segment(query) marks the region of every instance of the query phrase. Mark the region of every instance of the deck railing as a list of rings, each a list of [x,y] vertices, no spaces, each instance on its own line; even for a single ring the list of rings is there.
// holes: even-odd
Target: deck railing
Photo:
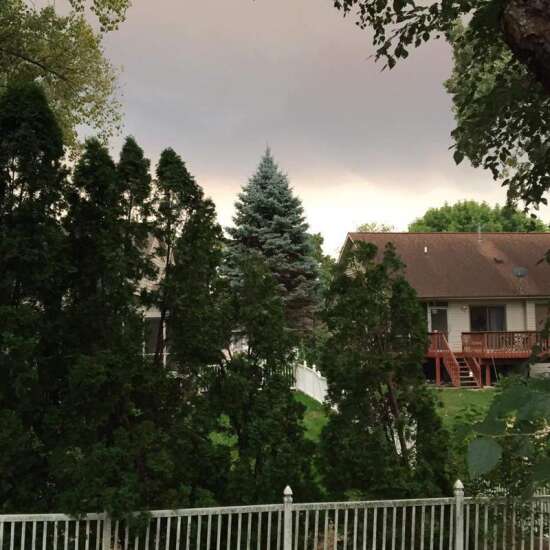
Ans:
[[[287,487],[281,504],[236,507],[159,510],[140,514],[142,522],[115,521],[105,514],[89,514],[77,519],[63,514],[0,515],[0,550],[348,550],[470,550],[516,548],[547,549],[550,542],[550,497],[540,496],[518,503],[496,499],[464,497],[463,484],[456,482],[453,497],[401,500],[357,501],[318,503],[294,503],[291,490]]]
[[[489,355],[494,354],[508,354],[511,356],[526,357],[531,354],[534,347],[537,346],[541,353],[547,353],[550,349],[550,338],[542,336],[542,333],[535,331],[490,331],[488,332],[468,332],[462,333],[462,346],[464,352],[469,352]]]
[[[429,338],[429,351],[434,352],[442,352],[446,349],[447,345],[446,343],[448,338],[447,333],[443,332],[428,332]]]

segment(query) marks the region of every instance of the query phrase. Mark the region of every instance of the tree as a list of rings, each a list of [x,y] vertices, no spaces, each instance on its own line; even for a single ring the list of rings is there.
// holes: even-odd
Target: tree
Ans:
[[[201,199],[190,213],[185,225],[174,246],[173,264],[170,268],[169,278],[166,282],[171,297],[168,319],[168,345],[170,353],[170,363],[182,376],[186,376],[194,389],[204,376],[204,370],[219,364],[223,359],[222,351],[226,336],[223,302],[223,285],[219,273],[222,257],[223,236],[221,228],[217,222],[215,206],[209,199]]]
[[[550,476],[550,448],[548,434],[550,385],[547,380],[512,377],[503,383],[488,412],[483,421],[474,424],[468,448],[468,464],[473,487],[486,493],[500,493],[504,490],[507,495],[517,497],[528,497],[533,495],[537,487],[545,484]]]
[[[409,231],[414,232],[476,232],[480,230],[484,232],[515,232],[548,231],[549,227],[539,219],[510,206],[501,207],[497,204],[493,208],[485,202],[478,203],[472,200],[464,200],[451,205],[446,203],[441,207],[428,209],[422,217],[418,218],[409,225]]]
[[[469,18],[469,26],[477,41],[490,45],[500,42],[506,44],[517,61],[525,66],[534,77],[545,87],[546,91],[550,91],[550,62],[547,52],[549,38],[547,31],[549,8],[547,1],[536,2],[532,1],[507,0],[503,3],[491,2],[468,2],[461,0],[454,3],[436,2],[425,4],[419,3],[414,0],[389,4],[365,0],[334,0],[335,7],[347,14],[355,12],[358,25],[362,28],[373,27],[373,43],[376,48],[376,57],[385,59],[391,69],[397,60],[407,58],[410,47],[417,47],[431,39],[450,33],[457,22]]]
[[[395,231],[395,227],[392,225],[382,223],[374,222],[368,222],[362,224],[357,227],[357,232],[376,232],[382,233],[391,232]]]
[[[64,151],[61,131],[42,91],[38,84],[10,84],[0,98],[0,369],[2,373],[0,384],[0,439],[4,452],[0,461],[0,500],[2,510],[45,509],[48,502],[47,488],[49,479],[44,434],[44,425],[54,382],[48,374],[48,366],[55,365],[59,354],[51,349],[58,327],[56,320],[62,301],[62,279],[66,264],[63,259],[65,238],[58,219],[66,207],[63,198],[67,175],[62,163]]]
[[[68,0],[71,7],[78,13],[84,13],[87,7],[96,16],[100,24],[102,32],[116,29],[120,23],[124,21],[128,7],[130,6],[130,0]]]
[[[549,113],[550,98],[533,79],[524,66],[515,59],[505,43],[500,41],[488,44],[471,29],[458,23],[451,35],[454,57],[454,68],[451,78],[444,84],[452,97],[457,127],[452,133],[455,144],[454,159],[460,163],[465,156],[475,165],[490,170],[494,178],[508,188],[508,196],[513,201],[522,201],[527,205],[536,206],[547,201],[543,196],[548,189],[547,169],[548,159],[547,143],[549,134]]]
[[[317,273],[302,207],[300,201],[292,192],[287,178],[279,169],[268,148],[261,160],[257,170],[243,189],[236,204],[236,214],[233,221],[235,225],[227,230],[232,239],[229,245],[229,265],[232,279],[237,282],[241,277],[237,266],[241,264],[241,258],[246,257],[254,250],[262,255],[274,276],[283,300],[288,326],[299,333],[304,333],[310,328],[316,305],[315,298]]]
[[[511,0],[483,2],[459,0],[455,2],[437,1],[425,3],[412,0],[389,3],[370,0],[335,0],[335,6],[346,14],[355,13],[359,27],[373,29],[373,43],[376,49],[376,58],[385,60],[390,69],[400,60],[408,57],[410,49],[433,39],[447,37],[453,43],[455,58],[454,74],[446,86],[453,97],[457,126],[452,133],[455,144],[454,160],[459,163],[466,155],[474,166],[482,166],[490,170],[495,178],[508,187],[510,200],[520,200],[537,205],[550,186],[547,175],[548,105],[550,89],[550,65],[548,28],[550,8],[547,0]]]
[[[95,32],[80,13],[72,12],[65,16],[59,16],[51,5],[40,9],[27,5],[21,0],[4,0],[0,5],[0,83],[39,81],[48,97],[52,109],[63,131],[65,142],[72,147],[76,146],[78,127],[85,124],[98,131],[103,139],[108,138],[120,125],[120,104],[117,97],[116,71],[104,56],[101,35]]]
[[[245,504],[276,501],[288,483],[301,498],[310,499],[315,493],[312,470],[313,444],[305,438],[303,423],[304,407],[296,401],[289,383],[289,370],[294,352],[293,339],[287,331],[283,304],[275,281],[270,269],[258,253],[253,253],[243,258],[240,267],[242,276],[238,285],[227,285],[226,311],[227,327],[226,348],[220,370],[216,370],[208,390],[215,416],[221,420],[218,429],[229,441],[234,440],[233,459],[226,494],[234,501]]]
[[[330,334],[322,355],[320,366],[328,381],[327,403],[330,408],[330,416],[321,438],[321,470],[326,487],[335,496],[341,498],[352,493],[371,498],[383,498],[445,493],[450,489],[446,468],[448,439],[435,410],[435,404],[425,385],[422,374],[421,365],[426,345],[426,328],[422,309],[413,290],[403,277],[403,266],[391,244],[379,252],[373,244],[360,243],[345,250],[336,270],[329,294],[326,320]]]
[[[159,311],[160,317],[155,355],[155,365],[160,366],[163,362],[163,356],[167,352],[166,341],[167,322],[172,305],[176,303],[178,291],[178,279],[173,275],[175,250],[180,236],[194,210],[199,207],[203,199],[203,193],[187,169],[181,158],[170,148],[162,151],[156,170],[157,178],[155,184],[156,193],[153,236],[155,240],[153,254],[158,267],[158,282],[157,287],[153,294],[153,302]]]

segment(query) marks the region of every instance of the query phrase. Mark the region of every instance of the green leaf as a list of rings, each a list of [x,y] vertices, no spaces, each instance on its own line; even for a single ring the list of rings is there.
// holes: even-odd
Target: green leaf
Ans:
[[[492,439],[488,438],[478,438],[470,443],[468,450],[468,464],[470,475],[473,477],[478,477],[492,470],[498,463],[502,455],[502,449],[498,443]]]
[[[457,165],[461,163],[464,158],[464,155],[461,151],[457,150],[456,149],[453,155],[454,160]]]
[[[489,415],[481,422],[475,425],[474,428],[477,433],[484,435],[497,435],[502,434],[505,430],[506,426],[504,421],[493,417]]]

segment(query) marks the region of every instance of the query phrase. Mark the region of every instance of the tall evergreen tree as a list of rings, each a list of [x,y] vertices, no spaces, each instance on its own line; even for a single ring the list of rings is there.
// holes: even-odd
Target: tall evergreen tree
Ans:
[[[128,238],[128,190],[107,151],[97,140],[89,140],[75,171],[66,226],[70,244],[71,269],[66,300],[64,343],[67,356],[66,390],[55,426],[64,433],[52,456],[51,467],[58,488],[57,503],[63,510],[105,509],[118,516],[130,510],[210,501],[224,472],[223,454],[217,455],[201,424],[197,428],[193,422],[195,410],[188,395],[183,395],[182,381],[163,368],[153,368],[143,354],[143,319],[136,299],[142,274],[134,268],[137,244]],[[197,463],[194,457],[199,454],[209,458]],[[143,192],[136,208],[148,197]]]
[[[175,302],[177,293],[177,283],[172,274],[174,263],[174,256],[178,239],[185,227],[191,213],[199,204],[202,199],[202,191],[188,171],[181,157],[172,149],[168,148],[162,151],[156,170],[156,198],[154,226],[154,232],[155,244],[153,252],[158,269],[158,283],[153,298],[154,304],[159,311],[160,318],[157,335],[154,362],[157,367],[163,363],[163,357],[167,350],[166,338],[167,332],[167,321],[171,306]]]
[[[253,254],[243,258],[239,267],[242,277],[238,285],[228,286],[225,303],[227,324],[226,347],[220,370],[214,371],[208,394],[213,407],[213,414],[219,421],[218,430],[225,432],[236,443],[232,449],[233,460],[228,480],[227,495],[233,502],[248,504],[275,501],[289,483],[300,498],[309,499],[315,495],[312,467],[313,444],[305,438],[303,423],[304,407],[296,401],[288,381],[288,365],[292,363],[294,351],[293,340],[287,330],[283,304],[273,276],[261,257]]]
[[[62,278],[66,265],[63,260],[65,237],[58,219],[64,210],[63,193],[66,182],[62,160],[64,152],[61,131],[40,87],[34,84],[9,85],[0,99],[0,416],[0,445],[3,450],[0,462],[0,510],[44,509],[48,505],[47,490],[50,478],[47,467],[48,442],[43,432],[49,408],[55,401],[55,378],[49,369],[58,359],[54,343],[58,333],[56,321],[62,302]]]
[[[329,421],[322,433],[321,448],[321,468],[326,486],[335,497],[343,497],[351,492],[367,497],[383,498],[445,493],[450,490],[447,470],[447,437],[435,410],[435,404],[423,381],[421,364],[426,344],[426,329],[422,311],[414,291],[406,281],[402,272],[403,265],[390,245],[378,257],[377,247],[366,243],[358,243],[356,247],[348,249],[337,266],[328,297],[326,320],[330,334],[322,355],[320,366],[328,381],[328,403],[331,407]]]
[[[261,160],[257,170],[243,189],[236,204],[236,213],[233,227],[227,229],[232,239],[228,252],[228,263],[232,280],[237,281],[243,277],[238,268],[240,263],[239,259],[247,256],[254,251],[263,257],[275,278],[284,304],[285,316],[289,327],[301,333],[310,330],[315,309],[317,276],[317,270],[301,202],[293,193],[287,177],[280,171],[268,148]]]

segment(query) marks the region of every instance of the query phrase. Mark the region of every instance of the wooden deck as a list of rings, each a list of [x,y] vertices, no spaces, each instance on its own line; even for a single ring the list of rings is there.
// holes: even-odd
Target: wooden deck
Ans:
[[[541,332],[531,331],[508,331],[504,332],[462,332],[462,350],[454,350],[455,356],[474,357],[478,359],[525,359],[529,357],[534,349],[542,356],[550,356],[550,338],[543,336]],[[427,356],[433,358],[441,357],[447,352],[445,344],[447,336],[442,333],[429,333],[430,341]]]

